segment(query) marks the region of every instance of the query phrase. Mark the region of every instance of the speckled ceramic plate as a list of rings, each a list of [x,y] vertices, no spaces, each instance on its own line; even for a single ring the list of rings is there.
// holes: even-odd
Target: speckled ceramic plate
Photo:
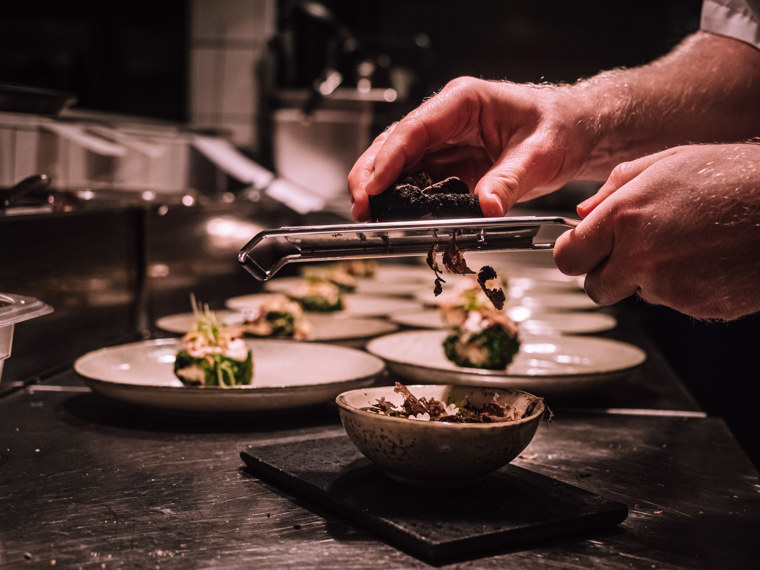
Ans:
[[[384,363],[379,358],[356,349],[317,343],[298,343],[276,340],[246,340],[253,353],[254,365],[254,377],[252,386],[236,388],[196,388],[184,386],[173,374],[173,362],[181,344],[180,339],[157,339],[104,348],[88,353],[76,360],[74,369],[94,391],[121,401],[151,408],[173,411],[199,413],[250,412],[293,409],[331,401],[341,392],[371,384],[384,368]]]
[[[577,390],[616,378],[642,364],[646,358],[645,352],[636,346],[612,340],[590,337],[523,335],[520,349],[513,361],[505,370],[490,370],[458,367],[446,358],[442,346],[448,331],[402,331],[374,339],[367,344],[367,350],[388,362],[390,371],[407,381],[442,384],[488,385],[510,387],[527,390],[539,395],[556,390]]]
[[[330,314],[309,313],[306,318],[311,325],[312,329],[310,336],[304,340],[318,342],[363,339],[391,333],[398,329],[397,325],[384,319],[374,318],[359,318],[349,317],[337,318]],[[187,332],[195,320],[194,313],[181,313],[157,318],[156,325],[159,329],[176,334],[183,334]],[[217,318],[223,323],[230,325],[241,324],[244,315],[236,311],[214,311]]]
[[[397,311],[416,310],[420,308],[420,304],[413,300],[394,297],[376,296],[357,294],[346,294],[344,297],[345,309],[329,313],[334,316],[369,317],[384,316]],[[228,309],[239,311],[254,309],[266,298],[271,298],[274,294],[252,294],[228,299],[225,304]]]

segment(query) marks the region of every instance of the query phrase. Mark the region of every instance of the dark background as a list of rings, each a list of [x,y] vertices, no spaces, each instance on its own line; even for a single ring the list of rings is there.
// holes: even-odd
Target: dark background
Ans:
[[[189,20],[188,3],[184,0],[164,0],[158,1],[132,0],[125,2],[89,0],[30,0],[17,2],[3,1],[0,19],[0,81],[68,91],[78,94],[78,107],[183,121],[187,119],[188,54]]]
[[[408,105],[416,106],[420,99],[460,74],[519,81],[571,81],[609,67],[637,65],[664,53],[698,25],[700,0],[642,0],[635,2],[537,0],[384,0],[380,2],[337,0],[323,2],[338,22],[359,40],[360,49],[337,63],[348,66],[350,57],[385,54],[394,65],[402,65],[414,71],[416,79]],[[79,107],[181,121],[188,121],[190,1],[186,0],[131,0],[127,2],[88,0],[29,0],[22,2],[3,2],[0,24],[0,80],[76,92]],[[295,30],[299,70],[295,75],[279,73],[278,86],[306,86],[322,69],[335,41],[335,27],[305,15],[296,0],[278,0],[279,31]],[[277,51],[277,38],[269,48]]]

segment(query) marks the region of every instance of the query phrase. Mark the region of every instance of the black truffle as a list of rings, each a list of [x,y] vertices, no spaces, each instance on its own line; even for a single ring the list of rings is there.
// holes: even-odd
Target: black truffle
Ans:
[[[418,220],[427,219],[473,218],[484,217],[477,196],[469,193],[469,189],[463,181],[456,177],[450,177],[434,184],[426,173],[403,174],[395,183],[381,194],[369,197],[371,216],[373,222]]]

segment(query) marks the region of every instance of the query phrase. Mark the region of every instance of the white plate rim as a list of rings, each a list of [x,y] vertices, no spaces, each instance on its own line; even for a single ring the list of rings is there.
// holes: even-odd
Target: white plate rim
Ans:
[[[380,317],[396,311],[417,309],[420,305],[417,300],[394,296],[368,295],[357,293],[348,293],[344,295],[346,306],[343,310],[324,313],[317,312],[314,314],[329,314],[341,317]],[[258,297],[264,298],[281,296],[273,293],[253,293],[255,294],[242,295],[229,298],[224,303],[226,308],[235,311],[239,311],[252,305],[245,305],[245,299],[254,300]],[[351,310],[352,299],[355,304],[362,304],[366,310]],[[374,310],[367,310],[366,306],[378,305]],[[313,312],[306,312],[307,316]]]
[[[484,369],[460,367],[452,363],[446,367],[433,366],[406,361],[376,353],[377,345],[387,341],[388,337],[417,336],[426,336],[437,337],[442,340],[449,331],[443,330],[415,330],[397,332],[374,339],[367,343],[366,350],[390,363],[406,367],[411,367],[431,372],[441,372],[458,374],[475,378],[480,377],[511,379],[537,379],[552,378],[567,379],[593,377],[602,377],[632,370],[642,365],[646,360],[647,356],[644,350],[634,345],[617,340],[591,336],[559,335],[526,335],[526,339],[537,342],[542,340],[546,342],[566,342],[595,343],[624,348],[637,355],[637,360],[626,366],[596,371],[584,371],[575,373],[549,374],[530,374],[508,373],[507,371]]]
[[[352,325],[354,330],[360,330],[364,332],[348,334],[350,332],[333,334],[325,336],[319,335],[303,339],[281,338],[272,338],[272,340],[289,340],[297,342],[324,342],[358,340],[391,333],[399,329],[398,324],[378,317],[342,316],[325,313],[307,313],[306,320],[313,322],[334,317],[337,330],[348,325]],[[189,320],[193,317],[193,313],[187,312],[165,315],[156,319],[155,326],[162,331],[180,335],[185,334],[188,330],[180,330],[179,326],[174,326],[170,321],[185,319]],[[230,310],[214,311],[223,324],[227,318],[238,316],[243,317],[241,312]],[[246,336],[245,339],[257,339],[258,337]],[[228,323],[237,324],[233,319]],[[267,337],[260,337],[263,341]]]
[[[618,325],[618,321],[616,317],[602,311],[588,311],[576,310],[572,311],[548,310],[537,312],[524,320],[527,321],[544,321],[548,318],[557,318],[578,319],[592,324],[579,328],[555,328],[556,334],[579,335],[585,335],[610,331]],[[440,310],[436,308],[424,308],[417,311],[409,312],[395,312],[389,315],[389,319],[398,325],[427,330],[438,330],[446,327],[439,314]],[[430,324],[423,324],[423,317],[429,317],[437,322]],[[549,332],[535,334],[554,334]],[[523,322],[519,322],[517,326],[521,326]],[[419,315],[419,319],[413,318]],[[592,326],[593,322],[597,325]],[[534,334],[527,332],[525,334]]]
[[[259,387],[255,385],[237,388],[206,387],[200,388],[124,382],[110,379],[101,375],[95,376],[85,368],[89,360],[96,359],[113,351],[131,348],[141,349],[173,347],[178,348],[182,342],[176,338],[162,338],[134,342],[100,348],[86,353],[76,359],[73,366],[76,373],[95,391],[118,400],[162,410],[202,413],[207,412],[241,412],[295,409],[301,407],[330,401],[342,391],[371,385],[386,367],[384,361],[378,357],[357,349],[324,343],[309,343],[309,347],[319,346],[335,352],[350,351],[363,354],[374,365],[364,373],[355,377],[313,384],[298,384],[284,387],[276,386]],[[181,395],[180,401],[167,404],[165,400],[152,404],[144,402],[142,398],[123,397],[131,394],[136,395],[166,394]],[[256,345],[277,344],[295,347],[300,346],[287,340],[265,339],[246,339],[247,343],[255,349]],[[291,399],[288,405],[274,404],[266,398],[286,395]],[[323,397],[307,397],[315,392],[325,393]],[[223,409],[229,402],[233,403],[232,409]]]

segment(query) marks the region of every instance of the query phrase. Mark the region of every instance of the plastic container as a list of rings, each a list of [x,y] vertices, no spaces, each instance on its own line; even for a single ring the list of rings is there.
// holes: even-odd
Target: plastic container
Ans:
[[[0,379],[1,381],[4,362],[11,354],[14,326],[18,323],[53,312],[52,307],[35,298],[7,293],[0,293]]]

